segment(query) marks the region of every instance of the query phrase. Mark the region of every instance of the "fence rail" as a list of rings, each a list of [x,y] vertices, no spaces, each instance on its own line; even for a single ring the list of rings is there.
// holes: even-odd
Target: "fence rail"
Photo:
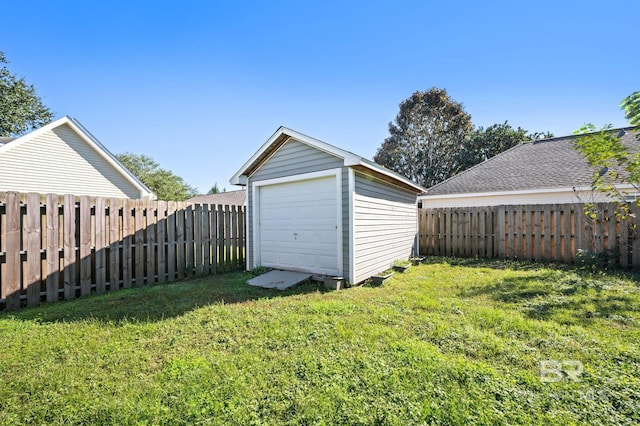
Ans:
[[[607,260],[625,268],[640,266],[640,239],[636,237],[636,232],[640,210],[634,203],[628,205],[631,214],[624,216],[616,215],[616,204],[600,203],[594,206],[594,217],[585,214],[585,204],[510,205],[506,206],[455,208],[423,208],[419,210],[420,254],[436,255],[537,260],[548,260],[566,263],[574,263],[579,250],[596,255],[606,256]]]
[[[245,209],[239,206],[190,205],[183,202],[149,201],[50,194],[25,194],[9,192],[0,194],[0,310],[34,305],[40,302],[74,298],[95,292],[100,293],[119,289],[244,268],[245,251]]]

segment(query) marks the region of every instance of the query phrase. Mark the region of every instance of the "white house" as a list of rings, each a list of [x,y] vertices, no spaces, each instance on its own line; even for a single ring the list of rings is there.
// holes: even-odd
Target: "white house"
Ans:
[[[120,198],[143,199],[153,199],[156,195],[119,162],[108,150],[75,119],[66,116],[16,139],[8,138],[0,138],[0,193],[8,191],[84,195]]]
[[[240,169],[230,180],[231,184],[247,186],[247,270],[260,266],[325,275],[341,276],[353,284],[361,282],[373,275],[390,267],[396,260],[409,258],[415,247],[417,232],[416,196],[425,190],[409,180],[357,155],[281,126]]]
[[[592,190],[593,172],[582,155],[572,146],[577,136],[567,136],[528,142],[524,142],[430,188],[419,199],[423,206],[431,208],[446,207],[461,207],[590,202],[606,201],[605,195]],[[618,134],[626,146],[637,146],[638,142],[632,128],[611,130]],[[629,194],[630,199],[636,197],[635,190],[629,185],[622,185],[617,188]]]

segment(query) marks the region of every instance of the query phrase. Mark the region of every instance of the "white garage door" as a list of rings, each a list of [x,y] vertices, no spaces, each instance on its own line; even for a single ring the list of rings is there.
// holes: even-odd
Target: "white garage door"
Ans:
[[[331,275],[339,275],[338,258],[338,208],[336,176],[264,186],[259,187],[259,261],[262,266]]]

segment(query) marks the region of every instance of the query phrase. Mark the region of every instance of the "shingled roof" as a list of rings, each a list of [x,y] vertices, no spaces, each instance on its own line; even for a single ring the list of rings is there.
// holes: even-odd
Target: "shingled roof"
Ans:
[[[187,200],[187,202],[194,204],[200,204],[231,205],[244,206],[246,203],[246,190],[237,190],[214,194],[210,194],[198,195],[194,197]]]
[[[428,189],[425,194],[432,195],[462,194],[559,188],[590,187],[592,183],[593,171],[579,152],[574,149],[573,144],[577,136],[567,136],[530,142],[524,142]],[[639,146],[633,131],[633,127],[611,130],[621,134],[622,142],[627,146]]]
[[[0,137],[0,146],[4,145],[16,139],[17,138],[9,137]]]

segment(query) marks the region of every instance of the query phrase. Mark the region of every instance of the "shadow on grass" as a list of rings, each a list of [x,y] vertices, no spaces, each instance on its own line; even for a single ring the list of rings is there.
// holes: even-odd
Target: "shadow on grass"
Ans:
[[[93,295],[69,301],[56,302],[18,311],[0,312],[0,319],[7,318],[44,322],[98,320],[109,322],[153,322],[179,316],[200,307],[215,304],[236,304],[256,300],[273,298],[324,291],[324,287],[315,283],[303,283],[283,291],[272,289],[265,289],[250,286],[245,282],[253,276],[245,272],[235,272],[191,279],[183,281],[129,289],[123,289],[101,295]]]
[[[472,297],[486,295],[494,300],[514,306],[530,318],[544,320],[553,320],[586,323],[597,317],[614,319],[623,321],[640,309],[640,285],[637,272],[632,273],[620,271],[591,273],[575,266],[512,261],[442,258],[442,261],[455,266],[518,270],[536,270],[536,273],[519,277],[501,277],[489,284],[460,290],[460,297]]]

